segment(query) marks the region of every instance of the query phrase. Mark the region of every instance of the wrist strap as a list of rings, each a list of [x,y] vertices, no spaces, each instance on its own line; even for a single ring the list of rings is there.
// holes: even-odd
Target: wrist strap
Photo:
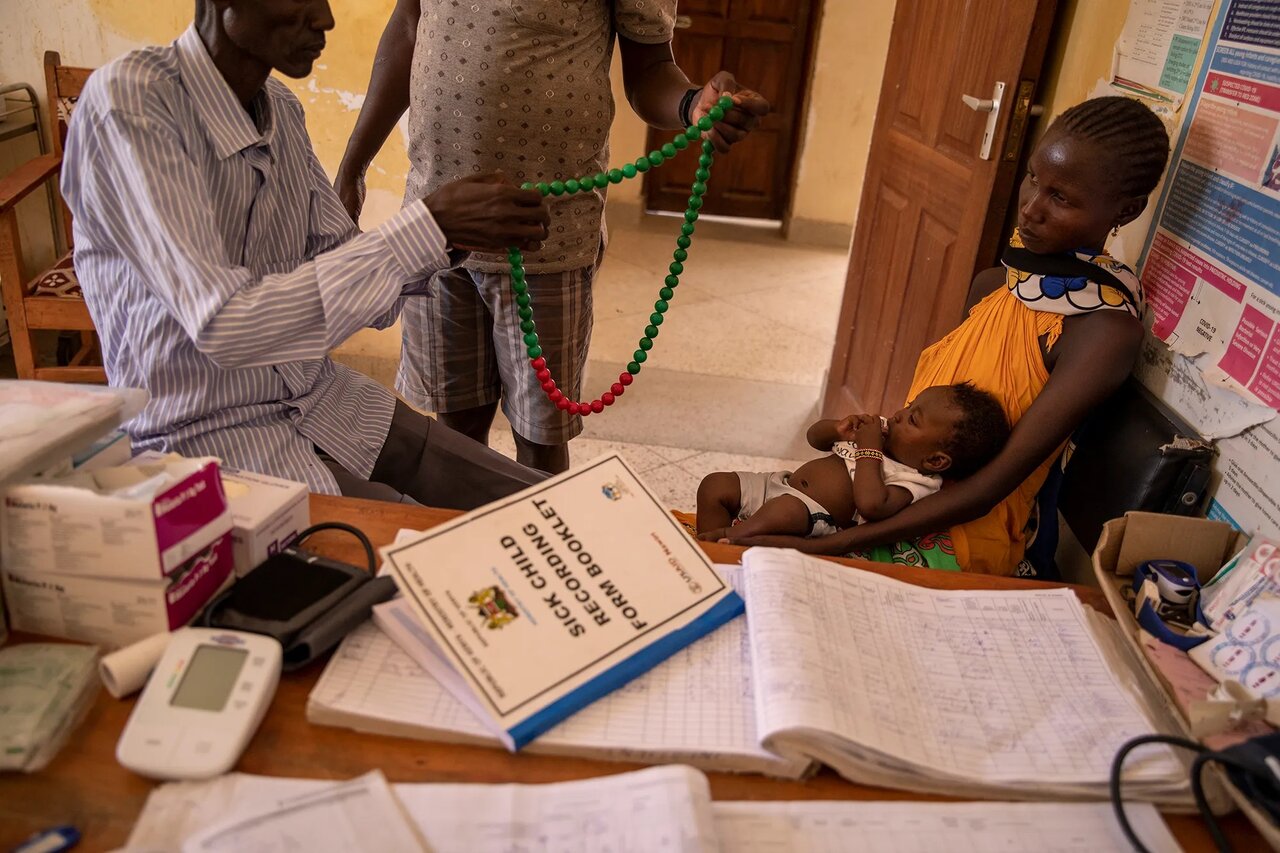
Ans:
[[[693,124],[691,113],[694,100],[701,91],[701,87],[696,87],[688,89],[682,97],[679,107],[678,114],[683,125],[687,128]]]
[[[882,451],[869,448],[858,448],[853,451],[853,460],[868,459],[874,459],[883,462],[884,457]]]

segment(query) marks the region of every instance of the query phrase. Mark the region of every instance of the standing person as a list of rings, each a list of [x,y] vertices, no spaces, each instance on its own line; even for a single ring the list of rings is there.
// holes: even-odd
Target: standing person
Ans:
[[[71,122],[61,181],[74,221],[77,272],[102,344],[110,384],[145,388],[151,400],[127,426],[135,447],[219,457],[234,466],[305,482],[313,491],[468,509],[512,493],[545,477],[409,409],[378,383],[330,360],[327,352],[364,326],[389,327],[406,299],[422,292],[428,276],[452,263],[447,249],[495,249],[512,240],[531,248],[545,240],[548,215],[537,191],[523,191],[493,175],[470,176],[414,198],[396,217],[372,232],[360,234],[342,207],[313,151],[298,101],[271,71],[297,78],[308,76],[334,23],[327,0],[197,0],[194,23],[171,45],[133,50],[90,76]]]
[[[770,109],[766,101],[722,70],[703,86],[692,85],[670,53],[676,0],[509,0],[499,3],[437,3],[399,0],[377,48],[367,97],[338,172],[335,189],[355,220],[363,205],[365,171],[402,114],[409,109],[409,172],[405,199],[413,199],[453,179],[498,168],[517,182],[561,181],[608,170],[608,134],[614,111],[609,74],[616,34],[621,51],[627,97],[636,113],[652,127],[676,129],[698,121],[724,93],[733,96],[735,105],[707,134],[721,152],[744,137]],[[550,404],[528,366],[504,254],[475,254],[461,268],[440,272],[432,282],[432,297],[405,307],[398,390],[412,405],[439,413],[441,421],[485,444],[500,399],[513,429],[519,462],[554,473],[568,468],[568,441],[582,431],[581,419]],[[592,284],[603,244],[603,190],[550,199],[550,237],[540,251],[525,254],[525,268],[544,356],[566,397],[579,398],[592,326]]]

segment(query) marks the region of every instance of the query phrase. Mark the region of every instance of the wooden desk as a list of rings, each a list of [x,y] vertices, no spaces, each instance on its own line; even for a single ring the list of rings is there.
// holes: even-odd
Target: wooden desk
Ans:
[[[237,768],[243,772],[267,775],[346,779],[380,767],[392,782],[548,782],[580,779],[637,769],[638,765],[539,755],[512,755],[500,749],[442,744],[364,734],[306,723],[305,702],[324,665],[317,663],[301,671],[283,676],[274,702]],[[40,774],[0,774],[0,850],[8,850],[30,833],[61,824],[72,824],[83,833],[82,850],[101,850],[123,845],[154,784],[122,768],[113,758],[116,744],[134,700],[118,701],[102,690],[88,717],[54,761]],[[939,798],[855,785],[826,770],[802,782],[709,772],[713,798],[723,800],[827,799],[890,800]],[[313,495],[311,502],[312,523],[343,520],[365,531],[376,546],[391,543],[398,528],[425,529],[454,516],[454,512]],[[1026,588],[1029,582],[842,561],[933,588]],[[364,552],[351,536],[328,532],[314,536],[307,547],[361,566]],[[1166,818],[1182,846],[1189,851],[1213,849],[1208,833],[1198,817],[1170,816]],[[1263,843],[1245,819],[1233,814],[1223,824],[1237,849],[1262,849]],[[742,548],[708,543],[705,549],[716,562],[737,562]],[[1105,612],[1106,604],[1099,591],[1076,587],[1081,600]]]

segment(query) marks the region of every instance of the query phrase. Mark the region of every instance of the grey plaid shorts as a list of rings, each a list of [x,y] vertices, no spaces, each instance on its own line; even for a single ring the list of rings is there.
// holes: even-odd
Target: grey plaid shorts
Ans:
[[[536,444],[566,443],[582,431],[581,417],[557,409],[547,398],[530,367],[508,274],[455,268],[439,272],[432,281],[428,298],[407,299],[402,313],[402,349],[396,387],[405,400],[416,408],[441,414],[463,410],[501,401],[503,412],[517,434]],[[592,288],[595,266],[558,273],[527,274],[526,278],[543,355],[560,389],[572,399],[579,399],[592,329]]]

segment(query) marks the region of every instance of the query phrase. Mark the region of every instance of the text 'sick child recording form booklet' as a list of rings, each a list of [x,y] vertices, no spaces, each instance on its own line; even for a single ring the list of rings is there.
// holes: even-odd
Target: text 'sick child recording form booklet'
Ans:
[[[456,676],[446,684],[513,750],[742,613],[743,601],[685,532],[616,454],[557,476],[428,531],[411,541],[383,549],[383,556],[417,622]]]

